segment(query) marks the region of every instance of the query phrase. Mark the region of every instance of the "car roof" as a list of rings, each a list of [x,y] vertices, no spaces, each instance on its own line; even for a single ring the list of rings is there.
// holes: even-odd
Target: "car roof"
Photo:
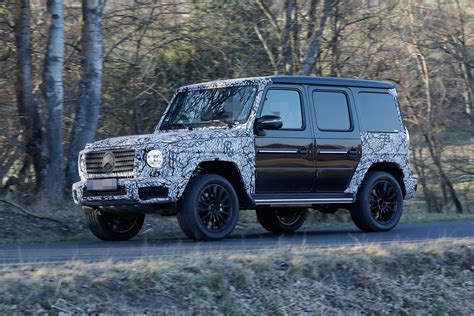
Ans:
[[[284,84],[299,84],[318,85],[329,86],[352,87],[379,88],[382,89],[392,89],[396,86],[392,83],[381,81],[367,80],[332,77],[301,76],[285,75],[276,75],[274,76],[267,76],[219,80],[197,83],[183,86],[178,89],[178,92],[189,89],[200,89],[217,88],[225,86],[242,85],[246,85],[254,83],[269,84],[269,83]]]
[[[305,84],[316,85],[335,86],[358,87],[377,88],[388,89],[392,89],[396,86],[392,83],[381,81],[368,80],[333,77],[327,77],[305,76],[288,76],[278,75],[276,76],[270,76],[266,77],[274,83],[287,84]]]

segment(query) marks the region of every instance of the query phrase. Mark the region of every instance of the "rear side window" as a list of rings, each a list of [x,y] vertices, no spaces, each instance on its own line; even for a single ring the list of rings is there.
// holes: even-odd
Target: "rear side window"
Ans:
[[[319,130],[342,131],[349,131],[351,128],[350,118],[346,94],[341,92],[317,91],[313,91],[313,100],[316,111],[316,119],[317,125]]]
[[[387,93],[378,93],[360,92],[358,95],[358,106],[361,122],[362,120],[363,125],[368,132],[397,132],[400,130],[401,126],[396,106],[394,97]]]
[[[303,124],[301,102],[300,94],[294,90],[268,90],[261,115],[275,115],[281,117],[283,124],[282,129],[303,129]]]

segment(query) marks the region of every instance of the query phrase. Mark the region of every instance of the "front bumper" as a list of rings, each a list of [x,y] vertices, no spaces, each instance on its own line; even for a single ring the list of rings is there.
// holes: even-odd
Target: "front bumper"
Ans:
[[[73,198],[75,203],[85,206],[111,206],[126,205],[149,204],[164,204],[174,202],[170,195],[170,184],[159,179],[149,178],[141,179],[118,179],[118,189],[113,191],[94,191],[88,190],[86,181],[80,181],[73,184],[72,189]]]

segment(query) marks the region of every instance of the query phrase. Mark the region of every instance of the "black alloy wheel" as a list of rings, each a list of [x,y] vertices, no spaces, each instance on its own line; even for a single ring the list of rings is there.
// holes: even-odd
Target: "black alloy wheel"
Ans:
[[[370,232],[383,231],[387,231],[393,229],[398,223],[401,217],[403,210],[403,195],[399,182],[390,174],[385,172],[378,171],[374,172],[368,172],[360,187],[356,197],[356,201],[351,209],[351,216],[357,227],[364,231]]]
[[[204,240],[218,240],[223,239],[230,235],[234,229],[237,223],[239,214],[239,203],[236,191],[228,180],[221,176],[214,174],[201,174],[190,179],[185,191],[178,202],[178,211],[177,216],[179,224],[183,232],[189,237],[197,241]]]
[[[302,226],[306,219],[308,214],[306,210],[296,210],[285,208],[277,208],[261,207],[256,210],[258,220],[260,223],[267,231],[278,234],[284,233],[293,232],[297,230]]]
[[[386,224],[390,222],[394,217],[398,206],[397,195],[394,187],[392,183],[386,180],[381,180],[374,185],[371,192],[369,196],[369,205],[372,216],[378,223],[382,224]]]
[[[292,226],[296,224],[301,221],[301,219],[305,217],[305,213],[301,211],[292,211],[284,209],[280,210],[277,209],[275,213],[276,217],[281,224],[288,226]]]
[[[230,193],[222,186],[218,184],[210,184],[201,191],[198,201],[198,211],[201,223],[207,230],[214,232],[220,232],[228,225],[231,218],[232,206]]]

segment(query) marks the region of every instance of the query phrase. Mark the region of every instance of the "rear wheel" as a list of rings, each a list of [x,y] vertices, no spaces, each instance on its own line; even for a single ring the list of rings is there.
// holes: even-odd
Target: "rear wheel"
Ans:
[[[403,209],[403,195],[399,184],[393,176],[385,172],[368,172],[357,195],[356,201],[351,210],[351,216],[357,227],[364,231],[368,232],[387,231],[393,229],[398,223],[401,217]]]
[[[239,206],[237,194],[231,184],[224,178],[220,176],[212,174],[203,174],[195,177],[190,180],[186,189],[178,204],[178,212],[177,216],[180,227],[187,236],[195,240],[218,240],[223,239],[230,235],[234,229],[237,223],[239,214]]]
[[[143,225],[145,215],[141,214],[114,214],[96,210],[88,207],[83,207],[87,225],[92,233],[98,238],[105,241],[123,241],[131,239],[139,233]]]
[[[257,218],[260,223],[267,231],[278,234],[288,232],[293,232],[297,230],[302,226],[306,219],[307,215],[306,210],[294,210],[283,208],[259,208],[256,210]]]

